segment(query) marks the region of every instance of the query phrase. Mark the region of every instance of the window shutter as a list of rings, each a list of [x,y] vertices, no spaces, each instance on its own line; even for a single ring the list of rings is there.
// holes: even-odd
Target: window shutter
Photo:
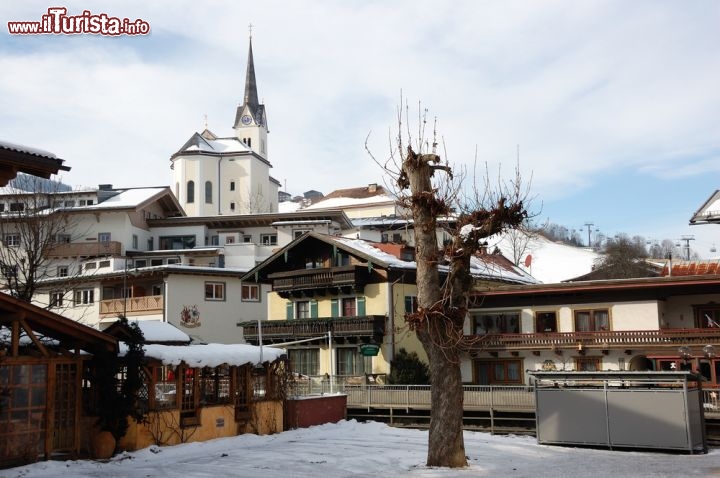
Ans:
[[[317,318],[318,316],[318,302],[315,300],[311,300],[310,303],[310,317],[313,318]]]
[[[291,321],[294,317],[294,311],[293,302],[287,302],[286,305],[286,319]]]
[[[361,296],[362,297],[357,297],[357,314],[358,316],[362,316],[366,315],[366,302],[365,297]]]
[[[331,317],[339,317],[339,301],[336,297],[336,299],[331,299]]]

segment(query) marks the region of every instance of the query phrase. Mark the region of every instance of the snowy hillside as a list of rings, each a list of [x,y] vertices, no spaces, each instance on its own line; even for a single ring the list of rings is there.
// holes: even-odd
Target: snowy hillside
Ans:
[[[589,249],[572,246],[554,242],[541,235],[537,235],[528,239],[527,243],[521,256],[520,267],[538,280],[544,283],[553,283],[560,282],[589,273],[592,269],[593,264],[601,255]],[[491,237],[488,241],[488,250],[492,251],[497,246],[503,254],[512,261],[513,256],[512,236],[508,234]],[[526,259],[530,256],[530,260]]]

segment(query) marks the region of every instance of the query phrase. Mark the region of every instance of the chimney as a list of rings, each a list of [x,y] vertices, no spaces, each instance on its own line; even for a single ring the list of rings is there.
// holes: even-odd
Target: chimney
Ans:
[[[488,243],[486,242],[482,242],[484,243],[480,243],[477,253],[479,254],[477,255],[487,255],[487,249]]]
[[[377,192],[377,183],[370,183],[368,187],[368,191],[369,193],[373,193]]]

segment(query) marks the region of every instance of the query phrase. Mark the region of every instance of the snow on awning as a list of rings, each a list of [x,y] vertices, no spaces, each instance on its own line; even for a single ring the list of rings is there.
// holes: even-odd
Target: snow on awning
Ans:
[[[225,364],[232,366],[239,366],[249,364],[258,365],[265,362],[271,362],[277,360],[287,352],[283,349],[261,347],[245,344],[212,344],[177,346],[150,344],[144,346],[146,357],[160,360],[163,365],[174,366],[184,363],[193,368],[216,367]],[[122,356],[127,350],[127,346],[122,343],[121,350]]]

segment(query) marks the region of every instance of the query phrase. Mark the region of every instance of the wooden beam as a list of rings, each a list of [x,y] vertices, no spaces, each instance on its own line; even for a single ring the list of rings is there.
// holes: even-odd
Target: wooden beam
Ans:
[[[51,356],[46,348],[39,340],[35,335],[33,331],[29,326],[23,318],[19,322],[20,326],[25,330],[25,332],[35,345],[45,357]]]
[[[19,344],[20,326],[19,321],[12,321],[11,344],[11,357],[19,357]]]

